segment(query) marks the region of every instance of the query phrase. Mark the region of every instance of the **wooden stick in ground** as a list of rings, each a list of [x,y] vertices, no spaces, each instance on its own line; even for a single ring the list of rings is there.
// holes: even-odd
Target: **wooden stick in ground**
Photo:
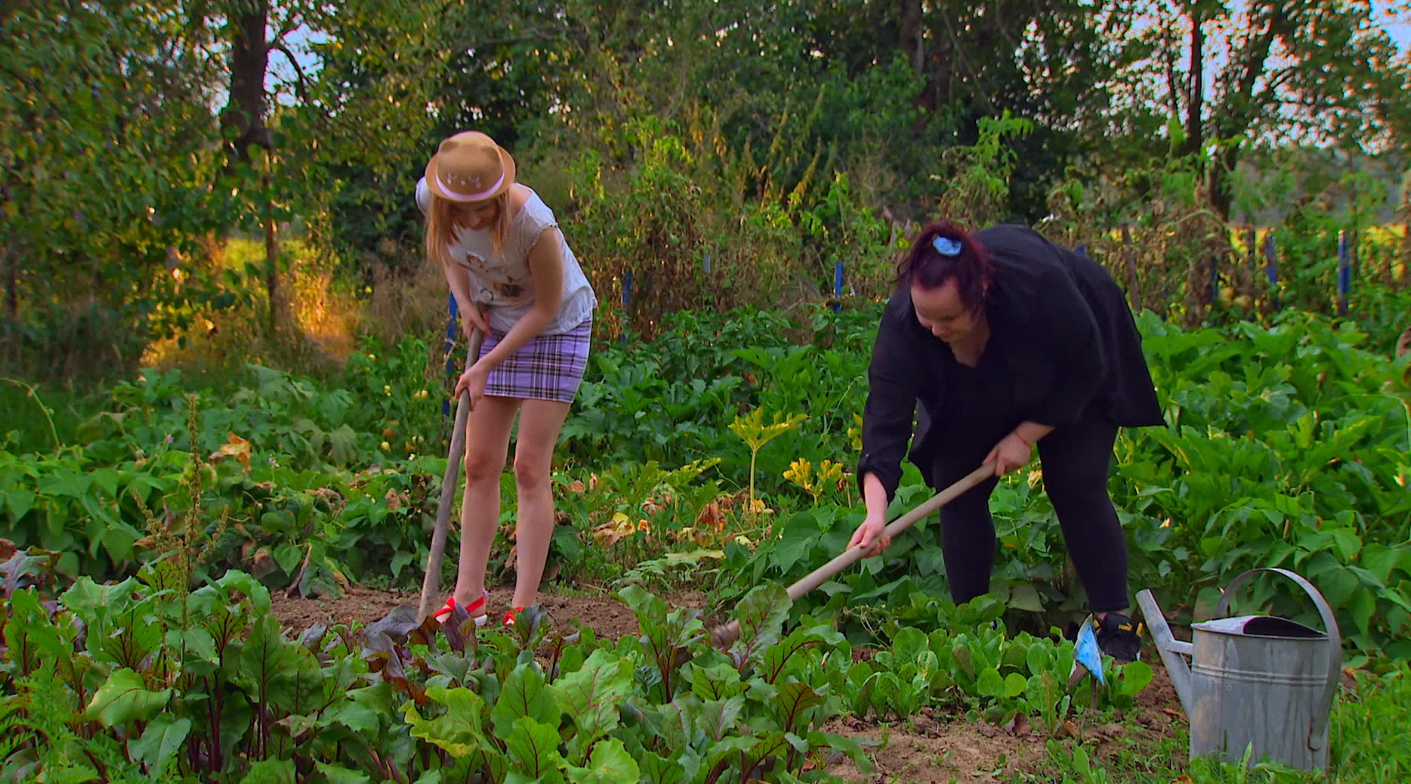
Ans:
[[[987,464],[979,467],[963,478],[889,524],[885,528],[886,536],[894,538],[917,522],[994,474],[994,466]],[[814,589],[845,568],[863,557],[865,550],[860,547],[852,547],[787,588],[787,594],[791,600],[795,600]],[[738,639],[740,633],[739,622],[735,620],[724,626],[715,628],[711,633],[713,643],[720,648],[726,647]]]
[[[462,392],[457,401],[455,421],[439,501],[438,512],[427,562],[416,619],[419,625],[432,611],[432,606],[440,592],[440,575],[457,486],[459,469],[465,453],[466,434],[469,413],[472,407],[468,393]],[[478,357],[482,337],[479,328],[473,328],[469,340],[469,357]]]

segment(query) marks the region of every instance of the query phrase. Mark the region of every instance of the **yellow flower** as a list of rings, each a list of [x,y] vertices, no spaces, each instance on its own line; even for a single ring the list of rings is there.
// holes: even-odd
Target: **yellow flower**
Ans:
[[[812,463],[805,458],[799,458],[791,462],[790,467],[782,474],[785,478],[811,493],[813,492],[812,477]]]

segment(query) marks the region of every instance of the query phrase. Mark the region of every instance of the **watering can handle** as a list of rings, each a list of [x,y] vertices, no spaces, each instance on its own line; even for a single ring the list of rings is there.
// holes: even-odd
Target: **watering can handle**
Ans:
[[[1235,578],[1224,590],[1214,612],[1214,618],[1224,617],[1237,590],[1251,577],[1260,573],[1277,573],[1297,583],[1314,602],[1318,610],[1329,638],[1329,671],[1326,686],[1318,704],[1308,742],[1309,748],[1316,749],[1321,748],[1324,730],[1329,719],[1331,706],[1341,675],[1342,657],[1341,638],[1334,614],[1322,595],[1311,583],[1301,576],[1285,569],[1261,567],[1247,571]]]

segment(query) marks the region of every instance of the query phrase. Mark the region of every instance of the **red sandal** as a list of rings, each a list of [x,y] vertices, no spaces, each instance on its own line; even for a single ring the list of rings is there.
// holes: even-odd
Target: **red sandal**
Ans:
[[[486,608],[488,593],[482,591],[482,597],[464,607],[465,611],[469,614],[477,627],[482,627],[487,623],[488,619]],[[444,624],[456,607],[454,595],[446,600],[445,604],[433,616],[439,624]]]

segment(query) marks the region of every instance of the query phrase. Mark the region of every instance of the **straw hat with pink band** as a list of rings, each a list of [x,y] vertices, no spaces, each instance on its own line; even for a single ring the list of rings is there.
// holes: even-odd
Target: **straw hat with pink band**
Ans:
[[[442,141],[426,167],[425,176],[427,186],[435,196],[457,203],[475,203],[495,198],[509,189],[515,182],[515,162],[511,155],[482,132],[468,131],[456,134]]]

